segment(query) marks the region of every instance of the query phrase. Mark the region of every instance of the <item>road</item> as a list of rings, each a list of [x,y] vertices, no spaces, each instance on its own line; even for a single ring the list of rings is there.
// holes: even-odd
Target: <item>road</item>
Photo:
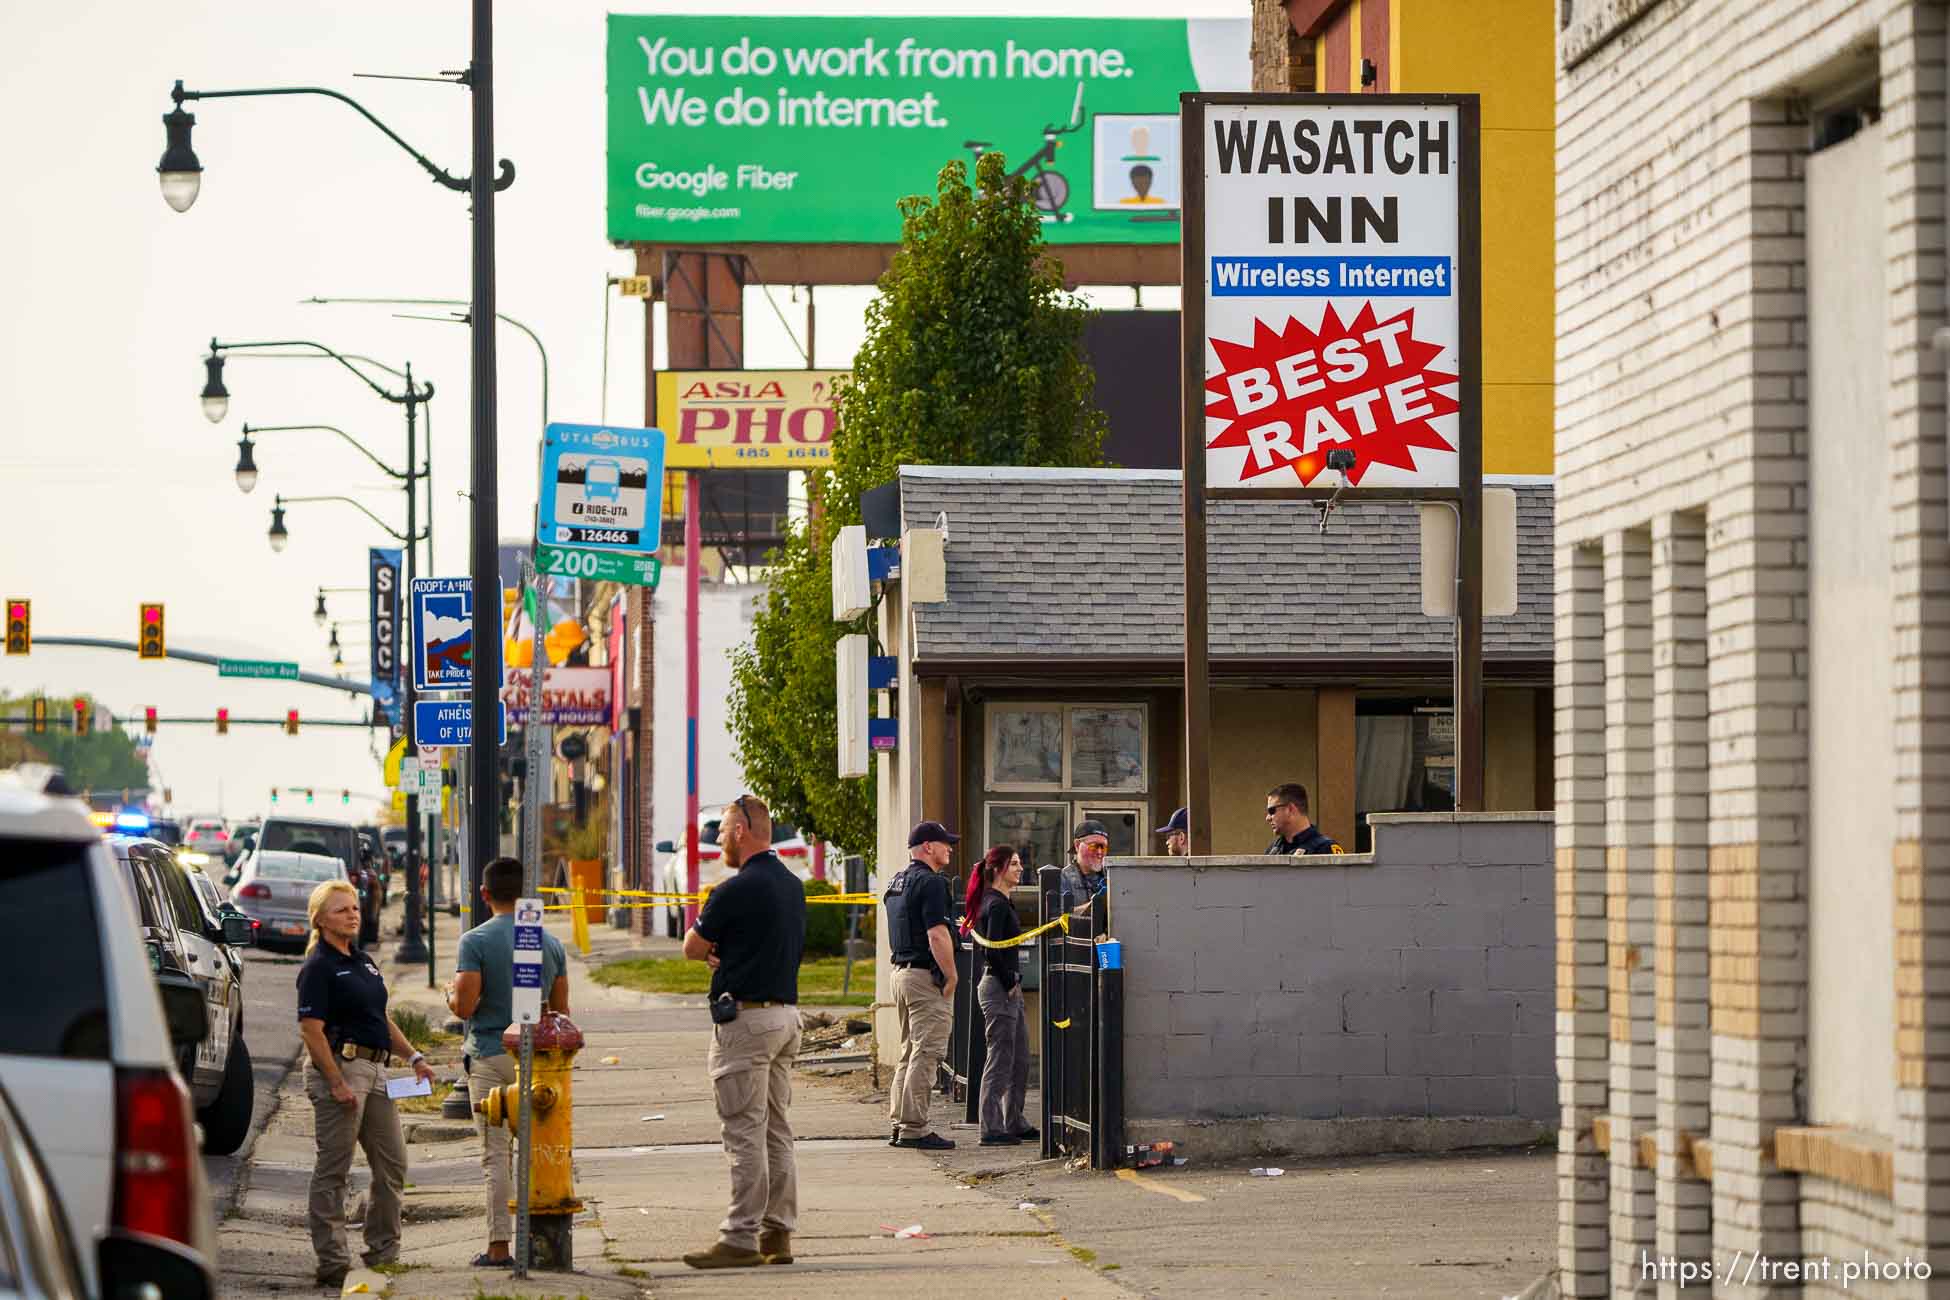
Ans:
[[[253,949],[247,950],[244,978],[244,1034],[251,1054],[254,1079],[254,1104],[250,1136],[237,1153],[227,1156],[204,1156],[205,1168],[219,1217],[228,1214],[235,1204],[237,1172],[247,1165],[252,1146],[268,1121],[281,1084],[298,1055],[300,1043],[295,1013],[295,985],[300,956]]]

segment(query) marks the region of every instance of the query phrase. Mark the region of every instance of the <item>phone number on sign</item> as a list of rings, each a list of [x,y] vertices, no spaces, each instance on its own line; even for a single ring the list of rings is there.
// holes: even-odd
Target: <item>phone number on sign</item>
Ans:
[[[561,541],[621,545],[636,545],[640,535],[639,530],[625,530],[582,528],[562,528],[557,531],[567,535],[560,538]]]

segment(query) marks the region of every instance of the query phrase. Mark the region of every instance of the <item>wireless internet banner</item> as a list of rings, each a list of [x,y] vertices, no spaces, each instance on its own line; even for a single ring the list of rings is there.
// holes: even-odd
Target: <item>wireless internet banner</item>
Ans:
[[[1051,243],[1176,243],[1181,200],[1179,94],[1186,91],[1244,90],[1249,83],[1249,30],[1245,20],[612,15],[607,23],[608,238],[659,243],[893,243],[900,237],[899,199],[933,191],[941,166],[996,150],[1025,179]]]

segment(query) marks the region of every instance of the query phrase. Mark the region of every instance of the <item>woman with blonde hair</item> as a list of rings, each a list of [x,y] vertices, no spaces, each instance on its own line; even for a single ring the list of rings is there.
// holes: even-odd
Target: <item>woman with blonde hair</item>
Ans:
[[[317,1261],[317,1283],[339,1288],[351,1266],[344,1216],[345,1188],[355,1145],[363,1149],[373,1178],[364,1228],[364,1261],[369,1267],[398,1259],[406,1152],[397,1112],[386,1088],[386,1066],[391,1055],[406,1057],[418,1077],[431,1081],[434,1072],[387,1015],[387,984],[373,960],[357,946],[361,920],[358,894],[347,880],[320,883],[309,898],[310,937],[297,981],[299,1026],[309,1059],[305,1077],[306,1092],[313,1105],[317,1158],[310,1184],[309,1226]]]

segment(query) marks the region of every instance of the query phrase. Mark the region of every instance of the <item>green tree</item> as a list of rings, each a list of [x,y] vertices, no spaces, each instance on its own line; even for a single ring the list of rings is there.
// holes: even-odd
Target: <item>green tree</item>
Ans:
[[[75,792],[147,788],[150,781],[147,762],[121,727],[95,731],[77,737],[72,730],[73,715],[70,697],[50,697],[48,711],[48,731],[34,735],[18,723],[8,723],[9,743],[0,747],[0,767],[23,761],[45,762],[61,768]],[[30,713],[32,695],[0,695],[0,716],[25,719]],[[98,703],[88,696],[91,713]]]
[[[859,494],[892,480],[902,464],[1089,466],[1100,463],[1107,419],[1094,403],[1094,373],[1079,351],[1090,309],[1063,288],[1060,265],[1049,255],[1025,179],[1008,179],[1002,155],[989,152],[978,161],[975,188],[959,160],[942,168],[935,195],[904,198],[902,242],[867,314],[867,335],[840,399],[832,468],[812,476],[811,496],[823,506],[812,521],[792,528],[774,560],[769,596],[756,617],[751,641],[734,652],[730,720],[749,785],[784,819],[851,852],[871,852],[874,836],[875,784],[837,776],[835,645],[846,632],[872,631],[870,614],[853,628],[832,621],[830,539],[838,528],[859,522]]]

